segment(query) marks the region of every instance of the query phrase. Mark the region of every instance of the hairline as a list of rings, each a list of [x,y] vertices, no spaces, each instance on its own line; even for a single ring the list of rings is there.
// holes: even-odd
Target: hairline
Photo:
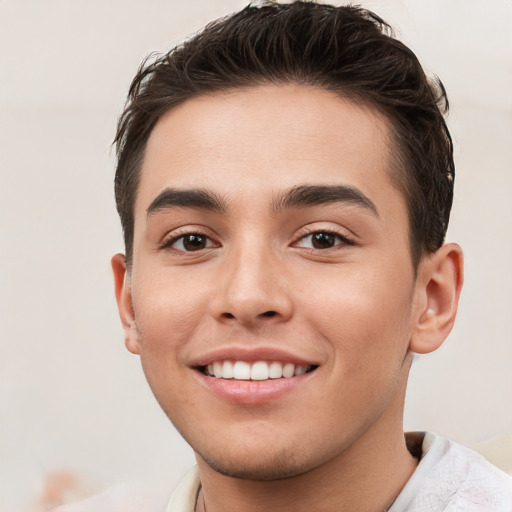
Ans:
[[[413,212],[411,204],[414,186],[407,167],[407,157],[403,142],[398,135],[399,131],[397,120],[392,114],[392,110],[382,105],[363,92],[351,91],[349,86],[345,88],[343,84],[334,84],[327,86],[311,81],[300,81],[292,77],[276,80],[257,78],[250,83],[233,85],[226,85],[194,93],[162,110],[156,118],[137,156],[133,161],[134,175],[133,185],[134,189],[129,207],[131,226],[131,247],[125,247],[127,269],[131,271],[133,260],[135,217],[135,208],[148,142],[156,126],[168,113],[191,100],[208,96],[227,95],[253,88],[268,85],[277,87],[291,85],[319,89],[331,93],[335,97],[342,98],[361,108],[368,108],[385,122],[386,129],[386,145],[388,149],[387,171],[391,184],[401,195],[404,201],[407,214],[409,250],[415,277],[422,258],[428,254],[427,248],[419,244],[415,236],[413,226]]]

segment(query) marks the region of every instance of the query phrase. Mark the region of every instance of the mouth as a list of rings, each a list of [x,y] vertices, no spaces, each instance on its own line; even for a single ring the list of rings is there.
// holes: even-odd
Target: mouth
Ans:
[[[215,361],[207,365],[199,366],[198,370],[206,376],[218,379],[224,379],[250,381],[262,381],[280,379],[287,379],[303,375],[311,372],[318,368],[318,365],[304,365],[274,361],[261,361],[249,362],[241,360],[224,360],[222,361]]]

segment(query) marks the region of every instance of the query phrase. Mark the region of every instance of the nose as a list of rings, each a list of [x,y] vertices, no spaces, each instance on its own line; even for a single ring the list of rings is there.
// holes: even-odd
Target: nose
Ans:
[[[289,283],[284,274],[283,263],[278,256],[271,253],[263,248],[258,250],[253,247],[246,250],[234,251],[232,255],[225,258],[217,275],[218,281],[211,304],[211,312],[216,319],[223,322],[237,322],[245,326],[252,327],[262,324],[285,322],[290,319],[293,313],[293,307],[289,291]]]

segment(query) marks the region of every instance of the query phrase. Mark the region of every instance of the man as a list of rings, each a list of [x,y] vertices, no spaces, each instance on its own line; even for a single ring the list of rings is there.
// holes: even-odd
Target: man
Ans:
[[[462,249],[444,242],[452,200],[454,171],[451,140],[441,113],[448,105],[442,84],[427,80],[413,52],[392,37],[388,26],[374,14],[362,9],[299,2],[248,8],[214,24],[171,52],[143,65],[134,80],[117,132],[116,198],[125,238],[126,254],[112,258],[118,304],[128,349],[139,356],[149,384],[165,413],[194,450],[198,466],[175,491],[167,511],[293,511],[512,510],[512,480],[472,452],[432,434],[403,434],[402,421],[406,385],[413,354],[431,353],[441,345],[453,327],[462,280]]]

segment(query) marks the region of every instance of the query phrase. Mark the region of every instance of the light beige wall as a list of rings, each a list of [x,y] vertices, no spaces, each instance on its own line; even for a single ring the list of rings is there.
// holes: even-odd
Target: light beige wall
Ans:
[[[47,471],[66,467],[107,483],[161,474],[172,485],[193,461],[189,450],[168,423],[150,394],[136,358],[125,351],[112,293],[109,257],[123,248],[113,201],[113,160],[108,149],[130,80],[141,58],[152,50],[165,50],[211,19],[244,6],[248,0],[138,0],[0,0],[0,438],[0,511],[22,510]],[[478,1],[474,0],[363,1],[396,26],[400,35],[414,48],[428,70],[440,74],[452,98],[450,122],[456,146],[457,172],[456,198],[449,238],[466,248],[467,276],[458,323],[446,346],[436,354],[419,358],[414,365],[407,405],[406,428],[433,430],[468,444],[512,430],[512,120],[511,1],[505,0]]]

